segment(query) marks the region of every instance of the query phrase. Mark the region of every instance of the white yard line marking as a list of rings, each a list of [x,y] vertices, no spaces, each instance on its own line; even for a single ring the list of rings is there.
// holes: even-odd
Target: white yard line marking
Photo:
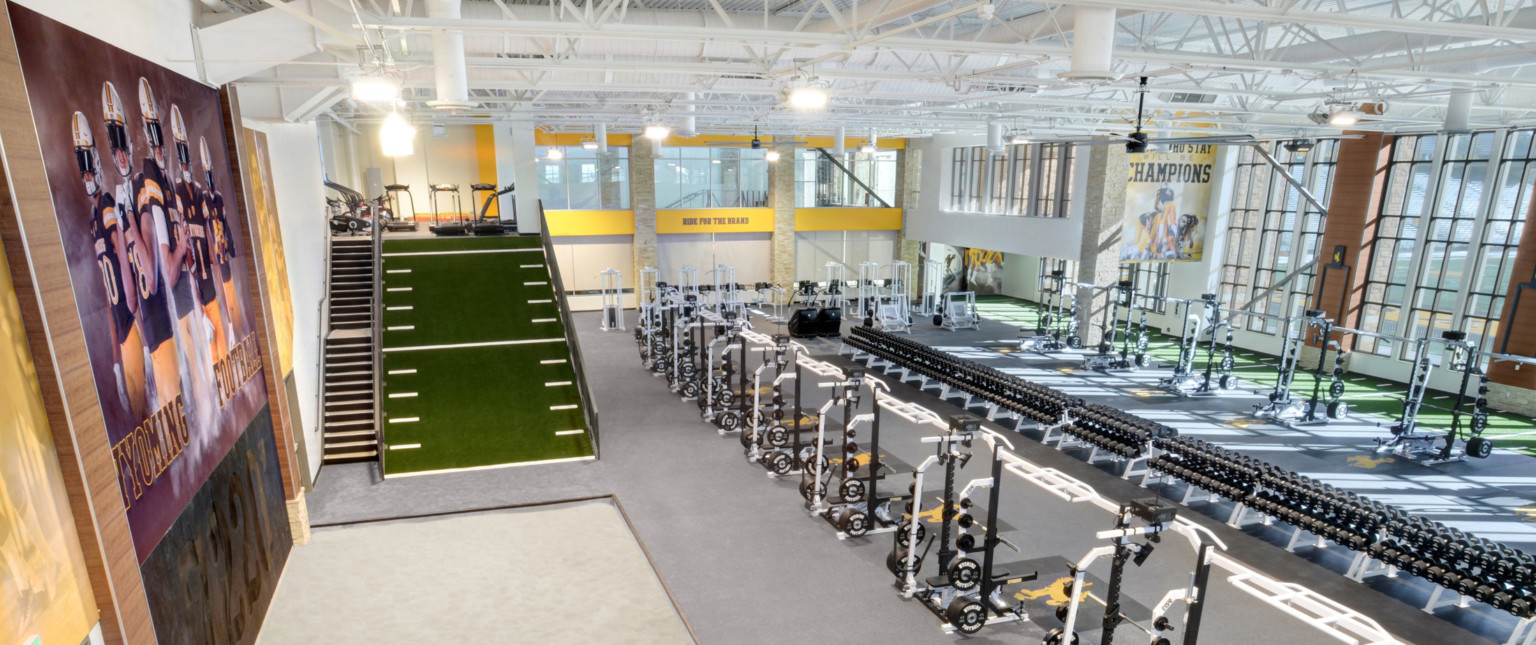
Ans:
[[[572,381],[558,381],[554,382],[546,382],[545,385],[547,387],[552,387],[567,386],[572,385]]]
[[[514,249],[494,249],[472,250],[446,251],[422,252],[402,252],[382,253],[383,257],[435,256],[444,255],[478,254],[499,253],[543,253],[543,247],[536,248]]]
[[[556,322],[559,318],[539,318],[537,319],[532,319],[531,322],[534,323],[543,323]]]
[[[412,269],[395,269],[391,270],[386,270],[386,274],[407,274],[412,273]]]
[[[413,310],[413,306],[390,306],[385,308],[388,311],[406,311]]]
[[[390,326],[386,328],[389,331],[394,331],[413,330],[415,325],[406,325],[404,326]]]
[[[399,423],[404,423],[417,422],[421,419],[418,417],[402,417],[398,418],[392,418],[387,421],[392,424]]]
[[[552,411],[561,410],[574,409],[579,406],[575,404],[565,405],[551,406],[548,408]]]
[[[570,430],[558,431],[554,433],[557,436],[562,436],[580,434],[586,431],[577,429],[576,429]]]
[[[551,338],[547,339],[519,340],[439,345],[384,348],[384,352],[394,352],[465,348],[499,346],[527,344],[560,343],[566,342],[566,338]]]
[[[388,398],[414,398],[418,396],[418,392],[402,392],[400,393],[392,393],[388,394]]]
[[[469,467],[465,468],[444,469],[391,474],[385,474],[386,479],[445,473],[508,468],[557,463],[595,460],[595,456],[583,456],[585,457],[565,458],[537,461]]]
[[[525,286],[539,286],[548,285],[548,281],[530,281],[522,283]]]
[[[416,443],[414,444],[409,444],[391,445],[387,448],[392,451],[394,450],[417,449],[421,447],[422,444]]]
[[[417,373],[417,369],[411,369],[388,370],[386,374],[390,375],[413,374]]]
[[[413,290],[411,287],[397,287],[393,288],[386,288],[386,292],[409,292]]]
[[[552,303],[553,301],[549,299],[540,299],[536,300],[528,300],[527,303],[530,304],[541,304]]]
[[[541,268],[546,265],[540,264],[525,264],[520,266],[520,268]]]
[[[546,360],[541,360],[540,363],[545,365],[556,364],[562,364],[568,361],[565,359],[550,359]]]

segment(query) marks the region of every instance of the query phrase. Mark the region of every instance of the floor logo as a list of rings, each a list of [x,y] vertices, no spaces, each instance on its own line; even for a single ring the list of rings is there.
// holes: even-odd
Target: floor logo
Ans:
[[[1061,577],[1048,586],[1038,589],[1027,589],[1019,591],[1014,595],[1015,599],[1027,601],[1046,598],[1046,604],[1050,606],[1063,606],[1070,603],[1071,599],[1066,590],[1068,584],[1073,581],[1073,577]],[[1085,581],[1083,585],[1084,589],[1078,595],[1078,602],[1085,601],[1089,594],[1087,587],[1093,586],[1092,582]]]
[[[1359,468],[1368,469],[1374,469],[1378,466],[1385,463],[1395,463],[1395,459],[1391,457],[1376,458],[1366,455],[1357,455],[1346,458],[1349,465]]]

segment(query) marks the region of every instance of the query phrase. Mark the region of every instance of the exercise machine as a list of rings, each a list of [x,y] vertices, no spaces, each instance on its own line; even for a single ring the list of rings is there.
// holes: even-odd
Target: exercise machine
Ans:
[[[1129,338],[1134,303],[1135,287],[1131,280],[1121,280],[1106,289],[1112,290],[1109,307],[1105,308],[1104,317],[1101,323],[1101,334],[1096,354],[1085,354],[1082,358],[1084,368],[1097,372],[1128,371],[1135,369],[1135,364],[1126,349],[1116,350],[1117,337],[1121,336],[1119,314],[1122,307],[1127,310],[1125,337]],[[1091,285],[1078,284],[1079,287],[1099,289]]]
[[[499,189],[494,184],[478,183],[471,185],[471,203],[478,201],[482,204],[471,228],[473,233],[478,236],[495,235],[500,235],[516,231],[516,203],[513,199],[513,217],[509,220],[502,218],[499,207],[496,217],[490,217],[489,212],[491,207],[501,195],[515,192],[515,184],[509,184]],[[486,193],[485,200],[477,200],[477,195],[481,193]]]
[[[944,265],[937,260],[929,259],[924,262],[923,269],[923,283],[916,315],[927,317],[940,313],[940,301],[942,296],[944,284],[943,277]]]
[[[622,293],[622,281],[621,272],[615,269],[609,268],[599,273],[601,297],[601,318],[600,329],[604,331],[619,330],[625,330],[623,316]]]
[[[413,196],[408,185],[402,184],[389,184],[384,187],[386,192],[386,200],[389,205],[389,217],[381,221],[386,231],[392,231],[401,232],[418,230],[419,223],[415,218],[416,209]],[[404,202],[399,198],[402,194],[410,203],[410,209],[413,216],[408,220],[404,219],[400,208]]]
[[[970,329],[979,330],[981,319],[976,307],[976,296],[975,292],[950,292],[943,294],[941,313],[933,315],[933,324],[949,331],[957,331],[961,329]]]
[[[432,233],[442,236],[451,236],[468,235],[473,227],[465,219],[463,214],[460,190],[458,184],[432,184],[430,188],[430,200],[433,211],[433,225],[429,228]],[[439,196],[445,193],[451,196],[450,202],[453,207],[453,218],[445,222],[439,201]]]
[[[1075,291],[1068,292],[1063,271],[1055,270],[1045,278],[1050,284],[1041,290],[1046,296],[1045,310],[1038,315],[1035,335],[1021,338],[1019,342],[1019,350],[1038,352],[1042,354],[1080,348],[1083,344],[1078,333],[1079,323],[1077,319],[1077,297]]]

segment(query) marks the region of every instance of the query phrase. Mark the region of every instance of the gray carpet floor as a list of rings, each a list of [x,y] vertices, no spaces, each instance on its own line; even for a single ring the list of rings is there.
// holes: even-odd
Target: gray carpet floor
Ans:
[[[631,335],[599,332],[596,315],[582,314],[576,320],[594,396],[601,415],[602,459],[595,462],[540,465],[380,481],[371,465],[327,466],[309,499],[312,522],[318,525],[613,494],[622,501],[641,539],[701,643],[763,643],[845,641],[891,643],[952,643],[963,637],[942,635],[935,615],[897,594],[885,566],[890,536],[839,541],[832,526],[806,514],[793,481],[769,478],[761,467],[744,461],[736,437],[722,437],[700,417],[694,404],[680,400],[641,368]],[[1000,510],[1021,553],[1000,552],[1003,561],[1061,557],[1077,560],[1093,543],[1092,532],[1110,527],[1111,515],[1064,502],[1022,483],[1008,483]],[[1202,642],[1300,645],[1338,642],[1214,577]],[[1132,609],[1153,605],[1170,589],[1187,584],[1194,553],[1181,538],[1169,536],[1145,566],[1128,571],[1125,589]],[[932,451],[919,441],[930,430],[892,422],[883,429],[884,449],[913,464]],[[998,625],[964,640],[977,643],[1036,643],[1056,621],[1038,617],[1035,623]],[[1013,335],[1015,328],[1000,325],[977,332],[955,334],[926,330],[918,335],[934,345],[973,346]],[[1118,642],[1142,642],[1134,627],[1122,626]],[[984,458],[969,464],[964,478],[983,476]],[[836,353],[836,341],[811,343],[812,351]],[[1086,464],[1084,478],[1118,479]],[[1084,638],[1097,642],[1096,625],[1079,625]],[[1107,566],[1101,561],[1090,573],[1107,577]],[[1417,609],[1387,598],[1405,613]],[[899,475],[892,482],[904,488],[908,479]],[[1489,642],[1467,634],[1466,643]],[[1035,443],[1032,448],[1066,456]]]
[[[258,642],[265,644],[342,643],[392,644],[506,642],[539,643],[624,643],[670,645],[692,642],[689,633],[616,506],[608,499],[565,504],[318,528],[309,543],[293,551]]]

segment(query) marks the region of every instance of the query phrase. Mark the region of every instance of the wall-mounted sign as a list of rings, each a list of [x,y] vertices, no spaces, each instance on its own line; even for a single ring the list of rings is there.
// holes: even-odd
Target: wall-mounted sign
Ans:
[[[657,232],[662,234],[693,233],[772,232],[774,228],[774,208],[726,208],[724,209],[668,209],[656,211]]]

